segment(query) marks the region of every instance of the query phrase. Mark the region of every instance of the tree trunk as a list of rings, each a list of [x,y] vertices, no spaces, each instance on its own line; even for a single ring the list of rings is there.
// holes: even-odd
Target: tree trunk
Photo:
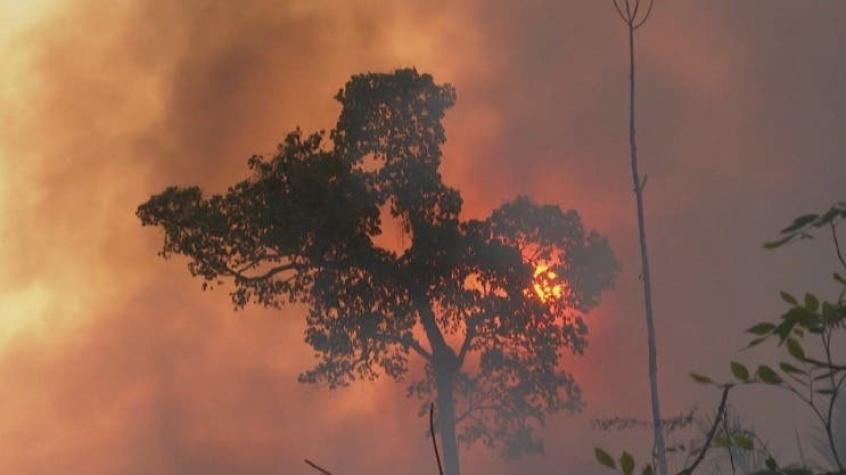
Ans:
[[[634,24],[629,23],[630,94],[630,111],[629,122],[631,162],[632,176],[636,198],[642,272],[641,278],[643,283],[646,322],[648,341],[648,357],[652,415],[654,434],[654,449],[657,460],[657,474],[662,475],[667,475],[666,457],[661,418],[658,387],[657,362],[655,330],[653,318],[653,311],[650,272],[645,225],[643,191],[645,180],[641,180],[638,168],[637,151],[635,128],[635,67],[634,44]]]
[[[441,443],[443,455],[444,471],[444,475],[460,475],[459,456],[457,440],[455,430],[455,418],[453,398],[454,371],[440,370],[436,366],[435,372],[437,391],[437,402],[436,406]]]
[[[455,353],[446,342],[437,324],[435,316],[423,292],[416,289],[413,293],[416,305],[420,314],[421,322],[432,349],[432,359],[431,363],[434,374],[437,394],[436,409],[438,418],[445,475],[460,475],[459,456],[457,440],[455,432],[456,419],[454,408],[454,382],[461,365]]]

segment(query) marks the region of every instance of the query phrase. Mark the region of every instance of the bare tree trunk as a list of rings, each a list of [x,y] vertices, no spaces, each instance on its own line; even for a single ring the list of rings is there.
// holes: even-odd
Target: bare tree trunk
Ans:
[[[437,405],[436,405],[444,462],[444,471],[445,475],[460,475],[459,453],[455,429],[455,418],[453,397],[454,377],[454,371],[444,371],[440,372],[435,368],[435,373],[437,389]]]
[[[651,281],[645,225],[643,192],[646,179],[641,180],[638,168],[636,136],[635,129],[635,68],[634,37],[635,25],[629,21],[630,96],[629,121],[630,147],[632,176],[636,200],[642,270],[641,279],[643,283],[646,322],[648,339],[648,356],[652,414],[654,433],[654,449],[657,460],[657,475],[667,475],[665,443],[663,435],[658,386],[657,363],[655,331],[653,316]]]

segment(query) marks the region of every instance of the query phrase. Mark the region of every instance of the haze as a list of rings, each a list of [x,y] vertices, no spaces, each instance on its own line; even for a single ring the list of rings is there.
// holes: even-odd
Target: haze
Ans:
[[[480,217],[517,194],[579,210],[588,226],[606,234],[623,267],[615,288],[588,318],[590,333],[586,356],[565,361],[582,388],[586,412],[552,419],[545,431],[547,454],[506,463],[480,446],[463,453],[465,473],[605,473],[592,461],[594,445],[645,446],[647,431],[609,435],[591,429],[590,418],[617,415],[648,417],[648,394],[634,205],[627,159],[626,36],[610,2],[331,1],[0,1],[0,413],[0,470],[4,473],[166,474],[313,473],[301,460],[310,457],[340,474],[435,473],[417,401],[404,398],[405,386],[383,379],[337,391],[297,384],[295,376],[313,362],[303,339],[302,309],[232,311],[226,292],[202,292],[181,259],[157,259],[161,236],[157,229],[141,229],[134,207],[169,184],[197,184],[216,191],[245,176],[247,157],[271,151],[289,129],[331,129],[339,109],[332,97],[351,74],[413,66],[457,87],[458,101],[446,118],[445,181],[463,191],[465,217]],[[842,196],[846,173],[846,63],[842,59],[846,2],[773,0],[658,1],[654,16],[639,37],[639,129],[642,168],[648,176],[647,199],[664,413],[677,414],[697,404],[710,409],[717,394],[690,381],[689,371],[727,374],[724,362],[745,342],[740,331],[781,311],[777,290],[831,289],[828,246],[804,244],[769,253],[760,247],[794,216],[823,209]],[[762,404],[748,391],[738,400],[783,454],[793,454],[793,427],[806,431],[804,412],[778,396]],[[777,427],[766,415],[790,410],[788,421]]]

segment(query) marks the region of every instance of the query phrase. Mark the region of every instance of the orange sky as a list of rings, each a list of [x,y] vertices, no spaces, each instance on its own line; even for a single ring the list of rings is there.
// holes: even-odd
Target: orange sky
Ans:
[[[157,230],[140,228],[134,207],[168,184],[198,184],[216,191],[244,175],[250,154],[270,151],[290,128],[331,128],[339,108],[331,97],[351,74],[413,65],[458,88],[458,104],[448,115],[444,179],[463,191],[466,217],[479,217],[518,193],[580,211],[588,225],[607,235],[624,268],[616,287],[588,319],[591,333],[587,356],[566,363],[582,387],[588,408],[584,415],[552,418],[546,433],[547,455],[505,464],[483,448],[464,454],[466,473],[591,473],[593,444],[634,445],[645,433],[610,438],[589,429],[588,418],[615,414],[646,416],[645,357],[632,199],[625,150],[625,34],[609,2],[409,1],[122,1],[0,0],[0,382],[0,473],[147,474],[310,473],[300,459],[310,457],[343,474],[432,473],[429,447],[415,401],[403,398],[405,386],[385,380],[333,392],[296,383],[296,374],[310,365],[313,357],[302,339],[301,309],[232,311],[225,292],[203,293],[180,260],[162,261],[156,255],[161,237]],[[777,289],[826,288],[828,249],[821,244],[765,254],[759,246],[793,216],[842,199],[845,165],[846,64],[842,59],[846,4],[833,2],[659,0],[654,17],[640,35],[640,134],[654,270],[662,391],[668,414],[715,397],[687,380],[688,370],[717,373],[744,340],[739,331],[778,312]],[[759,424],[777,403],[757,407]]]

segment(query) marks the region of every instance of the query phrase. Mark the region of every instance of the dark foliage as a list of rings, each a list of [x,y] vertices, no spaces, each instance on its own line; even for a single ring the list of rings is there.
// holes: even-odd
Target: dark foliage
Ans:
[[[304,382],[342,386],[356,379],[371,379],[383,374],[399,380],[406,374],[410,353],[426,360],[425,378],[410,385],[409,393],[428,400],[437,394],[447,473],[451,473],[450,438],[499,446],[508,456],[542,448],[532,431],[532,422],[543,422],[546,414],[580,407],[579,391],[571,376],[560,368],[563,352],[582,353],[587,327],[581,317],[597,304],[601,293],[612,285],[618,266],[605,238],[584,229],[577,212],[536,204],[523,196],[503,205],[484,220],[460,221],[462,202],[459,192],[443,183],[440,173],[441,147],[445,140],[442,118],[457,96],[451,85],[437,85],[430,76],[406,68],[391,74],[355,75],[335,97],[343,106],[335,130],[307,135],[298,130],[287,135],[274,156],[249,159],[250,176],[219,195],[204,196],[198,187],[167,189],[140,206],[137,213],[144,225],[161,226],[165,235],[162,256],[187,256],[189,270],[207,286],[231,281],[233,304],[239,308],[251,302],[273,307],[295,302],[308,306],[306,340],[316,352],[318,363],[299,377]],[[411,238],[411,246],[400,253],[377,246],[373,240],[383,231],[379,210],[388,210]],[[544,302],[532,293],[535,265],[546,262],[564,283],[562,297]]]

